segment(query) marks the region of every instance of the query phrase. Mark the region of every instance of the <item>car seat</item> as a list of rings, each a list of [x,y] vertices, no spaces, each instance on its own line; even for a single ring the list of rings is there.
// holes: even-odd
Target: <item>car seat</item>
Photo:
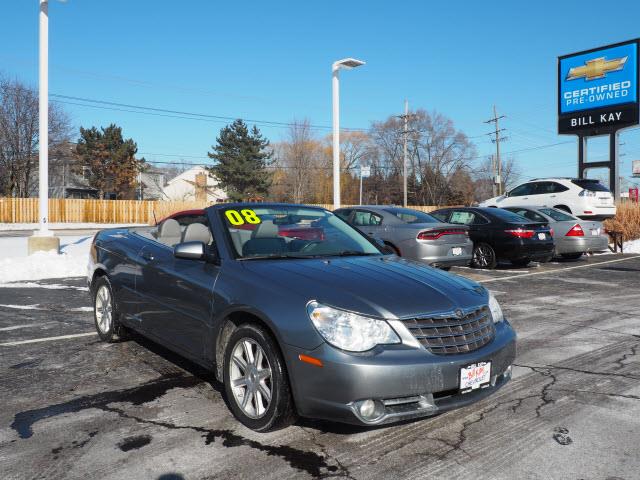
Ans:
[[[257,228],[253,231],[252,236],[243,246],[243,256],[270,254],[277,254],[285,252],[287,248],[286,240],[278,235],[278,227],[274,224],[272,220],[268,220],[259,224]]]
[[[172,247],[181,241],[181,228],[179,223],[174,219],[166,219],[160,226],[158,232],[158,241],[164,244]]]

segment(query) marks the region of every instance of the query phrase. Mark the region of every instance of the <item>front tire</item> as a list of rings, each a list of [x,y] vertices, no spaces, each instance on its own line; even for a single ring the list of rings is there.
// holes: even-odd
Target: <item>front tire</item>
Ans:
[[[476,268],[493,269],[497,266],[497,259],[496,254],[493,248],[489,245],[485,243],[479,243],[475,245],[474,244],[472,262],[472,266]]]
[[[101,340],[105,342],[112,343],[122,339],[124,331],[118,320],[119,316],[117,309],[117,304],[110,281],[105,275],[97,279],[93,288],[94,323],[98,334]]]
[[[230,408],[235,417],[243,424],[254,431],[263,432],[286,427],[295,421],[295,411],[285,364],[276,342],[262,327],[254,324],[242,324],[233,333],[227,343],[224,355],[224,386]]]

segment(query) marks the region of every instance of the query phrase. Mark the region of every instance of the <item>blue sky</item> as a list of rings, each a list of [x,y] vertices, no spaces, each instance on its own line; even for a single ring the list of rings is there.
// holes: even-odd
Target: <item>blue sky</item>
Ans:
[[[606,3],[593,1],[479,2],[282,1],[262,2],[71,0],[65,3],[50,1],[50,93],[69,96],[212,115],[284,122],[307,117],[315,125],[331,126],[331,62],[349,56],[366,60],[367,66],[341,74],[341,123],[344,127],[367,128],[371,121],[401,113],[405,97],[413,108],[435,109],[452,118],[458,128],[474,138],[480,155],[493,153],[494,146],[484,134],[492,128],[482,122],[491,116],[495,102],[509,140],[502,144],[502,151],[513,153],[525,177],[577,174],[575,137],[556,135],[556,56],[637,37],[640,1]],[[139,150],[148,160],[202,162],[224,122],[165,117],[65,104],[75,126],[118,124],[138,142]],[[38,0],[3,1],[0,34],[0,71],[37,85]],[[622,173],[630,176],[632,159],[640,159],[640,129],[622,134]],[[594,141],[590,154],[593,160],[606,160],[607,147],[604,141]],[[276,142],[287,132],[283,127],[259,125],[267,137]]]

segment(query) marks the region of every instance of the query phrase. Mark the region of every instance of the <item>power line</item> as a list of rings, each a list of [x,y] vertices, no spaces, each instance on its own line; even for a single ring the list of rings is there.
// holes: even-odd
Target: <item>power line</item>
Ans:
[[[237,120],[242,117],[235,117],[214,115],[173,110],[168,109],[120,103],[103,100],[92,99],[58,94],[50,94],[51,97],[62,99],[66,101],[71,100],[77,102],[85,102],[127,109],[132,109],[141,110],[142,112],[133,111],[132,113],[140,113],[144,112],[149,113],[169,114],[178,118],[184,118],[203,119],[228,122]],[[242,118],[245,122],[277,127],[288,127],[297,126],[298,124],[290,122],[284,122],[265,120]],[[333,127],[324,125],[309,125],[310,128],[331,130]],[[359,128],[342,128],[342,130],[349,131],[364,131],[367,129]],[[91,105],[73,103],[76,105],[85,106],[93,106]],[[124,110],[130,112],[132,110]]]

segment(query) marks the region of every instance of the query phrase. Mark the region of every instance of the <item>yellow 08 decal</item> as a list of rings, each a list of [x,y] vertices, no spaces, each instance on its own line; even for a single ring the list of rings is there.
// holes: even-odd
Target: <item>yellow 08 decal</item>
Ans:
[[[253,224],[257,224],[262,223],[260,219],[254,211],[250,209],[243,209],[239,212],[236,210],[229,210],[225,211],[225,215],[230,223],[235,226],[239,226],[245,223]]]

